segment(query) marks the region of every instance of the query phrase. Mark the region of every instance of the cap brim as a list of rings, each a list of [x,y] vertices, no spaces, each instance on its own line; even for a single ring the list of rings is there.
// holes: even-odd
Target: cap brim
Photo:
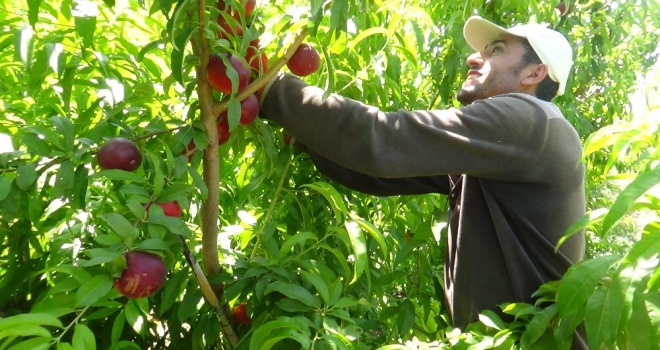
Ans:
[[[472,16],[465,23],[463,31],[464,37],[469,45],[476,51],[481,51],[496,38],[503,33],[509,33],[506,29],[482,18],[478,16]]]

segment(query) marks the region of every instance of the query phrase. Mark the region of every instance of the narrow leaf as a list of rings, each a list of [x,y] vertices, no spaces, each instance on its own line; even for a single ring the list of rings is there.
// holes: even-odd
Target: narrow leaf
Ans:
[[[592,294],[598,284],[611,266],[621,258],[617,255],[610,255],[584,261],[571,267],[562,279],[558,288],[557,295],[557,303],[560,316],[566,315],[573,312],[577,309],[583,307],[586,302]]]
[[[76,294],[76,307],[83,307],[88,306],[98,301],[102,297],[107,294],[112,287],[113,283],[113,279],[110,275],[102,274],[93,277],[81,285]]]
[[[106,221],[112,230],[116,233],[122,237],[126,239],[133,239],[137,238],[137,234],[135,229],[131,223],[122,215],[118,213],[107,213],[102,215],[101,214],[101,218]]]
[[[653,171],[648,171],[640,173],[635,178],[619,195],[604,219],[602,228],[599,234],[602,237],[627,213],[629,209],[637,200],[641,196],[649,190],[660,183],[660,167],[656,167]]]
[[[279,281],[275,281],[268,286],[264,292],[264,294],[268,294],[274,291],[280,292],[290,298],[298,300],[307,305],[313,307],[318,307],[320,306],[318,301],[309,291],[304,288],[300,286]]]
[[[300,272],[303,277],[310,283],[315,287],[319,294],[328,305],[330,298],[328,287],[326,283],[321,276],[316,274],[312,272],[301,270]]]
[[[342,215],[346,215],[347,209],[345,204],[341,196],[334,187],[326,183],[320,182],[316,182],[312,184],[306,184],[301,187],[308,187],[322,194],[326,199],[329,203],[334,213],[336,221],[340,223],[342,219]]]
[[[82,323],[78,323],[75,325],[74,332],[72,341],[72,345],[75,350],[96,350],[96,342],[94,334],[89,327]]]
[[[286,256],[290,253],[291,249],[296,245],[305,241],[311,239],[318,242],[318,237],[314,233],[308,232],[302,232],[296,234],[285,241],[280,250],[278,254],[278,257],[280,261]]]
[[[185,48],[192,34],[196,28],[191,26],[188,26],[178,33],[174,41],[174,46],[171,53],[171,63],[172,73],[176,81],[180,83],[181,85],[185,85],[183,79],[183,61],[185,54]]]
[[[587,335],[589,347],[591,349],[599,349],[601,345],[610,339],[613,333],[613,329],[610,325],[609,316],[610,318],[609,305],[606,301],[606,291],[603,289],[597,289],[589,299],[586,306],[585,323],[585,328]]]
[[[17,175],[15,179],[16,183],[21,190],[25,191],[33,184],[37,177],[37,174],[35,169],[35,165],[32,163],[27,163],[29,164],[22,165],[17,168]]]
[[[357,281],[367,266],[368,259],[366,243],[364,236],[359,226],[356,222],[346,222],[345,225],[347,231],[352,245],[355,259],[354,270],[354,275],[352,281],[349,283],[351,284]]]
[[[539,339],[545,332],[549,324],[552,319],[557,313],[557,304],[553,304],[535,315],[526,327],[524,332],[521,338],[521,344],[531,345]]]

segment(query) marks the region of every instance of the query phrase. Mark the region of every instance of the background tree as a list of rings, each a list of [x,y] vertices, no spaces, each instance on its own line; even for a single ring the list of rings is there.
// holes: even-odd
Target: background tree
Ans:
[[[395,349],[424,347],[501,348],[554,345],[563,349],[576,326],[583,324],[591,347],[654,349],[660,344],[660,249],[658,141],[659,81],[657,64],[660,7],[653,1],[504,2],[500,1],[247,1],[117,1],[29,0],[0,4],[0,133],[7,136],[0,162],[0,349],[240,348]],[[584,140],[590,213],[573,228],[587,228],[589,259],[571,269],[564,278],[539,288],[537,305],[507,304],[501,307],[517,319],[507,324],[488,311],[462,333],[451,326],[442,296],[442,268],[447,204],[443,195],[372,197],[347,190],[320,175],[303,154],[290,147],[278,126],[259,119],[241,126],[241,100],[253,92],[288,59],[303,39],[321,54],[321,69],[303,79],[313,84],[386,110],[444,108],[458,105],[453,96],[465,76],[465,58],[471,53],[461,34],[464,21],[474,13],[504,25],[531,21],[544,22],[567,35],[575,50],[575,66],[565,95],[555,100]],[[150,296],[130,299],[123,287],[112,288],[122,274],[135,268],[127,251],[151,252],[165,264],[167,272],[161,288],[140,285]],[[120,136],[133,142],[141,154],[138,168],[126,170],[104,167],[100,147]],[[253,66],[250,86],[241,85],[241,65],[234,67],[227,53],[243,59],[265,52],[269,67]],[[214,91],[208,56],[216,54],[225,65],[232,91]],[[647,112],[635,114],[629,97],[644,76]]]

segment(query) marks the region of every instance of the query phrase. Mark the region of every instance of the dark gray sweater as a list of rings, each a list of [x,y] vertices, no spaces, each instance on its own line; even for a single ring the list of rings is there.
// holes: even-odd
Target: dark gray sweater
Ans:
[[[504,302],[533,302],[531,295],[543,283],[561,278],[569,266],[581,260],[584,252],[584,235],[578,233],[564,243],[557,254],[553,253],[556,243],[568,227],[585,214],[584,168],[581,162],[582,147],[578,135],[556,106],[525,94],[506,94],[479,101],[459,109],[387,112],[334,94],[323,100],[323,90],[310,86],[290,75],[283,75],[268,90],[262,105],[262,116],[278,123],[302,144],[319,170],[332,179],[352,189],[379,196],[431,193],[448,194],[450,200],[448,253],[445,263],[445,279],[447,303],[455,326],[462,328],[476,319],[481,310],[488,309],[499,312],[498,305]]]

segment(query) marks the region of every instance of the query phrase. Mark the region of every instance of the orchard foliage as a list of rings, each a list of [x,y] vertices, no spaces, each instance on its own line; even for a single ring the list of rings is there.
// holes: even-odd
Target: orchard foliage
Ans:
[[[657,61],[660,32],[660,8],[656,1],[570,1],[565,13],[555,8],[560,2],[335,0],[329,1],[206,1],[203,8],[197,0],[24,1],[0,4],[0,134],[4,135],[0,157],[0,349],[227,349],[368,349],[557,347],[565,350],[575,327],[584,327],[591,348],[657,349],[660,342],[660,222],[659,163],[660,67],[647,74]],[[537,305],[505,304],[500,307],[516,319],[508,324],[488,311],[464,331],[452,328],[442,294],[447,202],[443,195],[373,197],[347,190],[320,175],[274,123],[242,117],[240,94],[245,88],[244,66],[253,82],[279,62],[304,28],[308,36],[303,40],[320,53],[320,68],[303,79],[312,84],[387,110],[445,108],[458,105],[453,96],[466,74],[464,61],[470,52],[462,36],[463,22],[474,13],[504,25],[530,20],[545,23],[567,35],[575,50],[575,65],[565,95],[555,101],[585,140],[590,213],[566,233],[587,229],[589,259],[571,268],[564,278],[540,287]],[[164,259],[166,279],[154,294],[141,298],[126,298],[112,286],[127,268],[126,251],[146,251]],[[136,169],[102,168],[98,158],[104,144],[119,137],[133,141],[143,158]],[[210,56],[226,67],[223,90],[212,90],[205,73]],[[634,111],[629,97],[644,76],[645,112]],[[209,106],[226,108],[218,120],[208,118]],[[233,55],[244,62],[234,68]]]

